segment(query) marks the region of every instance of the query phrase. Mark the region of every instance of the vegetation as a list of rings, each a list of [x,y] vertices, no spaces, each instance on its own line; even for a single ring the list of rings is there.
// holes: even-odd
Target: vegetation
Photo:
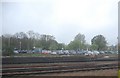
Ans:
[[[106,41],[104,36],[102,35],[98,35],[94,37],[93,38],[91,41],[92,45],[92,49],[97,50],[105,50],[107,46],[107,41]]]
[[[70,49],[74,50],[78,50],[85,49],[85,36],[84,35],[79,33],[79,34],[76,35],[73,41],[71,41],[68,45],[68,49],[69,49],[72,50]]]
[[[44,50],[60,50],[64,49],[71,50],[100,50],[98,51],[108,50],[108,47],[113,49],[113,48],[116,49],[117,45],[115,46],[111,45],[113,46],[107,46],[107,42],[104,36],[102,35],[98,35],[93,37],[93,39],[91,39],[91,45],[87,43],[86,44],[85,35],[83,34],[78,33],[75,37],[73,41],[72,41],[67,45],[63,44],[65,43],[60,43],[56,41],[54,36],[50,35],[36,33],[32,31],[29,31],[25,33],[24,32],[20,32],[16,33],[13,35],[9,34],[5,34],[0,37],[1,40],[2,38],[2,49],[3,55],[11,55],[15,54],[13,52],[14,49],[23,50],[31,50],[36,47],[38,48],[42,48]]]

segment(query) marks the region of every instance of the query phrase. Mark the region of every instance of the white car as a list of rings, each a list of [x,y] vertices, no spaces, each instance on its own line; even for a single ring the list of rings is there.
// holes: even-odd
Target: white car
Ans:
[[[87,55],[92,55],[95,54],[91,51],[88,51],[84,54]]]
[[[101,54],[105,54],[105,52],[103,51],[98,52]]]
[[[100,53],[97,51],[93,51],[93,54],[98,55]]]
[[[58,53],[56,52],[51,52],[51,54],[56,55]]]
[[[64,54],[70,54],[68,50],[66,50],[65,49]]]
[[[18,50],[14,50],[14,53],[19,53]]]

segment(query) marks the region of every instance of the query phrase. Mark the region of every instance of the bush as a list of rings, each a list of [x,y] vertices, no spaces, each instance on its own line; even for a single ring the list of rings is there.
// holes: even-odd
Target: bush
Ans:
[[[2,55],[5,56],[9,56],[14,55],[13,49],[9,48],[5,48],[7,49],[2,50]]]

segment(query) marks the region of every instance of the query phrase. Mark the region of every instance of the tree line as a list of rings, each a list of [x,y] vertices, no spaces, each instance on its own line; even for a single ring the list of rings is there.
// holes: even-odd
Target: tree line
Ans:
[[[107,42],[105,37],[102,35],[98,35],[94,36],[91,40],[91,44],[88,44],[85,39],[85,35],[80,33],[79,33],[75,36],[73,41],[72,41],[67,45],[66,45],[63,43],[61,43],[57,42],[57,41],[54,36],[50,35],[36,33],[33,31],[29,31],[25,33],[23,32],[18,32],[13,35],[9,34],[5,34],[1,36],[0,35],[0,39],[2,39],[2,50],[3,54],[11,54],[7,52],[11,52],[12,53],[15,48],[21,50],[32,50],[34,47],[43,49],[44,50],[63,50],[61,49],[70,50],[96,50],[101,51],[108,50],[113,49],[111,50],[116,50],[117,46],[118,45],[114,46],[113,45],[111,46],[107,46]]]

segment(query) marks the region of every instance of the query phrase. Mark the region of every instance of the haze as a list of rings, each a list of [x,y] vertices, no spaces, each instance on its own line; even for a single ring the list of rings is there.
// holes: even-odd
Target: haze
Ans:
[[[90,43],[91,39],[95,36],[101,34],[105,36],[107,38],[106,39],[110,45],[113,44],[113,45],[117,44],[118,30],[118,1],[120,0],[38,0],[26,0],[16,1],[12,0],[12,2],[7,2],[10,0],[5,0],[3,1],[2,2],[2,34],[7,34],[7,33],[11,34],[15,34],[17,32],[26,32],[30,30],[32,30],[41,34],[47,34],[55,36],[56,40],[59,42],[65,43],[67,44],[79,33],[84,34],[86,39],[87,43]],[[1,23],[1,19],[0,21]]]

